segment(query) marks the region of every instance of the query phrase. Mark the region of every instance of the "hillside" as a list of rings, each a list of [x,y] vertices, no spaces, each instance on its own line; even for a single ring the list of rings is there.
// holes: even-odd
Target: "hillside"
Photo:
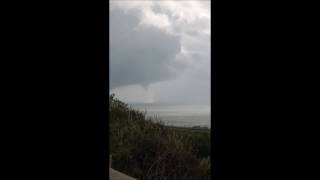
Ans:
[[[206,129],[202,130],[189,128],[166,127],[159,119],[153,118],[147,118],[145,113],[131,108],[125,103],[120,101],[112,95],[109,98],[110,127],[109,131],[110,153],[112,154],[113,168],[138,179],[151,180],[168,180],[172,179],[179,180],[196,180],[209,179],[210,175],[210,145],[210,130]]]

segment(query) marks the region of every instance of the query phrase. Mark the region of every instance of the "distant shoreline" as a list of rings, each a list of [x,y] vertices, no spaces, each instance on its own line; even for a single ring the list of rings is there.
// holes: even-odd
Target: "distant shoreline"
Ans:
[[[210,127],[200,126],[184,127],[186,126],[179,126],[165,125],[166,127],[174,129],[178,129],[193,130],[206,130],[210,131],[211,129]]]
[[[192,127],[201,129],[202,128],[210,128],[211,123],[210,122],[210,118],[211,114],[210,110],[210,106],[204,105],[182,105],[174,104],[176,105],[158,104],[130,104],[129,107],[142,112],[145,112],[147,117],[150,117],[154,119],[160,119],[167,126],[176,126],[183,127],[192,128]]]

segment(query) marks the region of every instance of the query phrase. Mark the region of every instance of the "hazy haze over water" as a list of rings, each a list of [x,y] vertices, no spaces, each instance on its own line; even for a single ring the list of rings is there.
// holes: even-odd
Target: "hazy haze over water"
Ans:
[[[210,127],[210,105],[190,105],[156,104],[144,104],[140,103],[142,104],[128,104],[135,109],[137,109],[143,111],[147,111],[147,116],[151,116],[152,117],[157,116],[161,118],[166,125],[182,126],[184,127],[201,126]]]

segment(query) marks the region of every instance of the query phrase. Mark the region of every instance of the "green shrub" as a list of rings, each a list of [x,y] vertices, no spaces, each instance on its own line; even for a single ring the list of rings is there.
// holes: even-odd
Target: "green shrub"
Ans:
[[[145,112],[141,112],[133,109],[126,104],[120,101],[112,95],[109,98],[110,127],[109,132],[110,151],[112,155],[112,167],[117,170],[139,179],[150,180],[168,180],[172,179],[179,180],[197,180],[208,179],[210,175],[210,162],[207,158],[210,154],[210,130],[198,131],[194,131],[186,129],[171,128],[164,125],[159,118],[147,118]]]

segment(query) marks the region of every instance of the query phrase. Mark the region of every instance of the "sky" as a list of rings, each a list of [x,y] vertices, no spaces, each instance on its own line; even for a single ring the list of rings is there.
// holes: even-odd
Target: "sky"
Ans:
[[[158,103],[181,104],[210,104],[210,45],[211,29],[210,18],[210,1],[206,0],[128,0],[110,0],[110,14],[109,18],[110,36],[109,46],[110,48],[110,69],[109,73],[110,83],[110,93],[114,93],[117,98],[128,103]]]

